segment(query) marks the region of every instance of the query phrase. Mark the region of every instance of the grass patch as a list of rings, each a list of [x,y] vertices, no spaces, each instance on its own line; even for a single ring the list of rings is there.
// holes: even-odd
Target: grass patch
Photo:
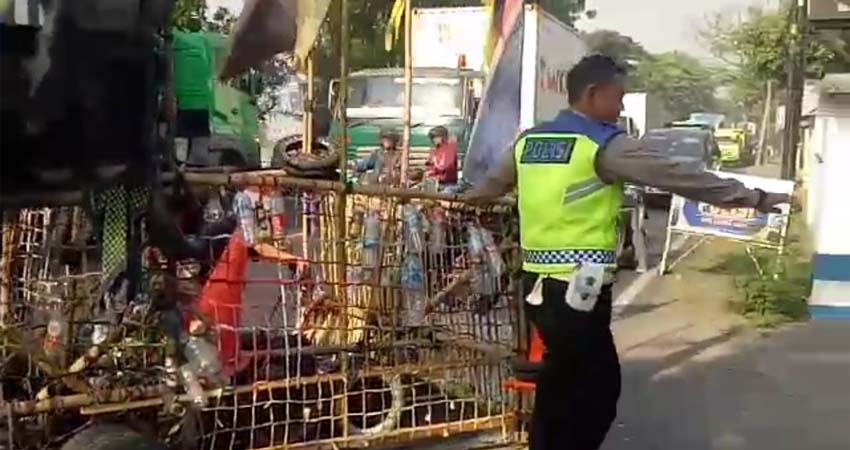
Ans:
[[[759,328],[772,328],[785,323],[803,320],[808,316],[807,300],[811,287],[811,263],[805,240],[805,231],[802,225],[792,221],[784,253],[780,255],[774,250],[753,248],[749,254],[744,247],[727,255],[724,259],[706,271],[715,273],[732,275],[735,279],[735,285],[741,294],[740,298],[732,303],[733,309],[749,319]]]

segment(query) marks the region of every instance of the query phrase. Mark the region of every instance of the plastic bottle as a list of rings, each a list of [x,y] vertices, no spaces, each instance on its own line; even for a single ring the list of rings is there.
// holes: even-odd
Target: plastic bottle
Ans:
[[[437,207],[432,210],[431,215],[429,238],[429,247],[431,252],[438,255],[443,253],[446,248],[446,222],[445,211],[441,208]]]
[[[272,235],[271,230],[268,211],[262,200],[258,200],[255,205],[256,227],[256,234],[255,238],[259,241],[266,241],[270,240]]]
[[[222,206],[221,201],[218,195],[212,195],[205,205],[203,213],[203,217],[204,221],[208,223],[212,223],[217,222],[222,219],[224,215],[224,211]]]
[[[485,253],[483,239],[479,228],[474,223],[469,223],[467,226],[467,248],[472,264],[480,264],[483,262]]]
[[[376,211],[369,211],[365,216],[363,229],[361,255],[361,264],[364,269],[375,269],[378,265],[378,255],[381,231],[381,225],[379,216]]]
[[[405,228],[405,243],[408,252],[417,253],[421,253],[424,249],[424,242],[422,228],[422,220],[418,208],[410,203],[403,206],[403,217]]]
[[[183,350],[186,363],[195,373],[201,376],[215,380],[222,371],[222,365],[218,356],[218,351],[216,347],[201,336],[189,336],[184,343]]]
[[[42,347],[45,355],[48,360],[54,363],[58,363],[61,359],[62,353],[64,350],[65,336],[68,329],[68,322],[62,315],[62,310],[54,310],[49,312],[47,325]]]
[[[408,254],[403,261],[401,271],[401,281],[405,303],[405,324],[409,326],[417,326],[421,325],[424,319],[427,302],[425,291],[424,271],[420,255]]]
[[[239,220],[239,224],[242,230],[244,238],[247,244],[251,245],[255,243],[255,216],[253,208],[253,203],[249,195],[244,192],[240,192],[235,195],[234,202],[234,211]]]
[[[200,407],[205,406],[206,402],[206,393],[201,385],[197,375],[189,364],[185,364],[180,366],[178,371],[183,385],[194,404]]]
[[[482,227],[479,227],[479,232],[481,236],[488,264],[492,274],[496,281],[499,279],[504,272],[504,265],[502,257],[498,247],[496,245],[492,233],[488,230]]]
[[[276,241],[280,241],[284,239],[286,235],[285,199],[280,191],[276,190],[272,193],[270,200],[270,207],[271,237]]]

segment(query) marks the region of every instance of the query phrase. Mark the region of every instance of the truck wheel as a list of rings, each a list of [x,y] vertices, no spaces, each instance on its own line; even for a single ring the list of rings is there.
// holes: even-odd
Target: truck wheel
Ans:
[[[246,163],[242,157],[237,151],[233,150],[224,150],[220,153],[218,165],[221,166],[228,166],[233,167],[242,168],[246,167]]]
[[[124,425],[118,424],[96,424],[78,433],[63,445],[60,450],[167,450],[166,445],[139,433]]]

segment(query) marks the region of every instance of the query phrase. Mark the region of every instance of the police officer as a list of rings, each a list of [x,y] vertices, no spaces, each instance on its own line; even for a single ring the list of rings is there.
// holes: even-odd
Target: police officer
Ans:
[[[547,350],[537,381],[536,396],[530,432],[530,449],[594,450],[600,447],[614,419],[620,391],[620,367],[610,327],[612,304],[611,280],[617,241],[617,222],[621,208],[624,182],[657,187],[692,199],[726,207],[749,207],[765,212],[774,210],[774,205],[789,202],[788,196],[749,189],[737,180],[720,178],[693,165],[669,160],[665,155],[642,146],[639,141],[624,134],[616,124],[623,103],[625,71],[614,60],[600,54],[584,57],[569,73],[567,83],[570,106],[553,120],[523,132],[501,162],[489,171],[484,182],[467,193],[467,201],[479,201],[517,190],[523,265],[521,281],[527,315],[540,332]]]

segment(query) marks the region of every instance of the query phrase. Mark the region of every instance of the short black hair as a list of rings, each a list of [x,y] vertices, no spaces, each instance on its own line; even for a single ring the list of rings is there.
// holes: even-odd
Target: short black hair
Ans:
[[[436,126],[431,129],[428,134],[429,139],[433,140],[434,138],[440,136],[440,137],[449,138],[449,130],[444,126]]]
[[[567,77],[567,86],[569,102],[573,104],[579,101],[587,87],[593,84],[598,84],[614,80],[618,78],[626,75],[626,69],[610,57],[602,54],[592,54],[584,57],[574,66],[569,71]]]
[[[399,136],[397,132],[391,128],[382,128],[379,135],[380,139],[387,139],[391,141],[395,144],[398,144],[399,140]]]

